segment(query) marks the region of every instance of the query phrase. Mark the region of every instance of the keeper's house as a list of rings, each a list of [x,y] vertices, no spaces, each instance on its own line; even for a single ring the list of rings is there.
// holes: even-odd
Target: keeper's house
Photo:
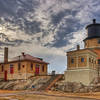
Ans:
[[[8,48],[5,48],[4,53],[4,62],[2,63],[0,63],[0,79],[6,80],[10,80],[23,79],[28,79],[30,77],[38,75],[40,76],[41,75],[47,75],[47,69],[48,63],[42,60],[44,59],[40,58],[34,57],[28,54],[22,53],[22,55],[18,56],[13,58],[13,60],[8,61]]]

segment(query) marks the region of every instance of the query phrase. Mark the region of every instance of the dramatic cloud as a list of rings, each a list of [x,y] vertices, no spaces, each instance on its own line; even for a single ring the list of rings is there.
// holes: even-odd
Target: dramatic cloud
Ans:
[[[100,20],[100,13],[99,15],[100,7],[100,1],[98,0],[70,0],[0,0],[0,46],[1,54],[0,52],[1,59],[3,56],[3,48],[6,46],[10,47],[9,48],[9,58],[10,58],[19,54],[24,51],[34,56],[44,57],[43,58],[50,63],[49,70],[49,71],[53,70],[57,70],[58,73],[64,72],[66,68],[67,62],[66,55],[66,51],[75,49],[77,44],[80,44],[83,49],[84,45],[82,41],[86,36],[86,32],[85,27],[87,24],[91,23],[93,18],[96,18],[99,22]]]

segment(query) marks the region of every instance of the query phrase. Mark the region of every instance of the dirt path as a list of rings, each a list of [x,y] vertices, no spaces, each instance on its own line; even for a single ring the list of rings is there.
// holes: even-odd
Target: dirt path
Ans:
[[[100,99],[87,98],[83,97],[79,97],[65,96],[50,94],[49,94],[42,92],[38,92],[34,91],[30,92],[29,91],[25,91],[25,92],[10,93],[0,93],[0,97],[2,98],[6,98],[6,100],[52,100],[50,99],[55,100],[100,100]],[[2,100],[1,98],[0,100]]]

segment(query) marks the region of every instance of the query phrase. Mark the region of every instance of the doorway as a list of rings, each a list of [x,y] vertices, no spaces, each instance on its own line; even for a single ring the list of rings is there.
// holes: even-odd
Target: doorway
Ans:
[[[39,65],[36,65],[35,70],[35,75],[39,75]]]
[[[5,71],[4,74],[4,80],[7,81],[7,71]]]

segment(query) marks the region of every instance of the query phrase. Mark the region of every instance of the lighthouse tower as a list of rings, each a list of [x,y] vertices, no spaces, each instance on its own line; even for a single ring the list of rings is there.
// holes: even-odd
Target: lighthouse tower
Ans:
[[[79,45],[78,47],[77,45],[77,50],[67,52],[67,70],[65,72],[65,81],[68,82],[80,82],[86,85],[89,85],[94,79],[94,78],[98,77],[99,73],[98,68],[99,63],[100,65],[100,24],[95,22],[97,21],[94,19],[93,18],[93,23],[87,26],[86,27],[87,33],[87,37],[88,38],[84,39],[85,48],[84,49],[80,49]]]
[[[87,35],[87,38],[84,40],[85,48],[90,48],[91,49],[98,54],[97,63],[100,64],[100,23],[96,23],[96,19],[93,19],[93,23],[89,25],[86,27],[88,37]]]

